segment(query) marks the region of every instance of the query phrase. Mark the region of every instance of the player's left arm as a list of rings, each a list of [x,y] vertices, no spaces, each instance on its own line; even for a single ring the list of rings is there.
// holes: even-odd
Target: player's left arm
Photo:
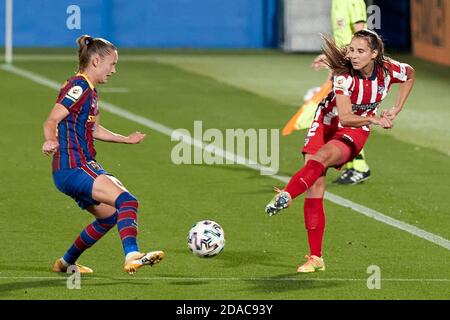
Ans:
[[[120,143],[131,144],[136,144],[141,142],[145,137],[147,135],[137,131],[127,136],[125,136],[113,132],[100,125],[98,115],[97,117],[93,134],[93,137],[97,140],[108,142]]]
[[[402,109],[412,89],[415,80],[414,69],[410,65],[404,64],[406,71],[406,77],[407,75],[406,81],[400,83],[400,87],[398,93],[395,106],[389,109],[382,114],[392,120],[395,118]]]

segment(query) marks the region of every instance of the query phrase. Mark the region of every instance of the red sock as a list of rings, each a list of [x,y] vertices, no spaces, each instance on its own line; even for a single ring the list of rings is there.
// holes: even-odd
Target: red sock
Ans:
[[[304,211],[305,225],[307,230],[308,236],[308,240],[310,248],[310,255],[314,255],[320,257],[322,256],[322,243],[325,226],[325,215],[322,198],[306,198],[304,202]]]
[[[320,162],[313,160],[309,160],[304,167],[297,172],[290,180],[284,190],[290,194],[292,199],[296,198],[298,196],[304,192],[311,187],[318,178],[321,177],[325,170],[325,168]]]

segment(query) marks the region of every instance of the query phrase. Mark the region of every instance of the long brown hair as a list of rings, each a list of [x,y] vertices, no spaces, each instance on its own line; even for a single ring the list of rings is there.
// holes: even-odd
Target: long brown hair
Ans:
[[[79,72],[83,72],[87,67],[93,54],[99,54],[100,57],[103,58],[108,55],[113,51],[117,50],[115,46],[110,42],[102,38],[94,38],[88,35],[81,35],[76,41],[79,46],[78,54],[79,58]]]
[[[335,75],[349,74],[354,75],[354,70],[350,61],[347,56],[347,47],[339,47],[333,39],[326,35],[322,35],[322,39],[324,40],[323,52],[327,58],[324,62],[332,72]],[[384,57],[384,43],[378,34],[373,31],[367,29],[363,29],[354,33],[353,38],[362,38],[366,40],[371,50],[377,50],[378,54],[374,60],[375,64],[382,68],[382,70],[386,73],[387,71],[383,63],[390,58]]]

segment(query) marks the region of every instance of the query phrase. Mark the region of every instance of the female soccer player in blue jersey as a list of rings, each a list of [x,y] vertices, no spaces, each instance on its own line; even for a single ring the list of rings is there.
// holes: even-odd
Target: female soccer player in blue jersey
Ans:
[[[392,129],[395,118],[401,111],[413,86],[414,80],[414,69],[407,64],[398,62],[384,56],[384,45],[380,37],[375,32],[363,29],[355,33],[348,48],[341,48],[331,39],[325,38],[324,53],[326,57],[325,62],[333,74],[333,89],[325,99],[319,104],[314,119],[306,137],[303,152],[305,156],[305,166],[292,176],[285,188],[278,193],[266,207],[266,212],[271,216],[288,207],[293,199],[306,192],[304,203],[304,216],[310,250],[306,263],[298,267],[297,272],[308,273],[326,269],[322,256],[322,242],[325,226],[325,215],[323,205],[323,198],[325,191],[325,176],[328,168],[333,167],[338,168],[358,155],[369,137],[372,125],[378,125],[385,129]],[[386,96],[392,84],[400,84],[395,106],[377,115],[378,106]]]
[[[132,144],[140,143],[146,135],[136,131],[128,136],[113,133],[99,124],[98,96],[95,85],[107,82],[109,77],[115,74],[118,57],[117,50],[113,44],[106,40],[85,35],[78,38],[79,73],[67,80],[61,89],[55,105],[44,125],[45,141],[41,151],[47,155],[53,155],[53,178],[56,186],[60,191],[73,198],[81,208],[90,212],[97,219],[85,228],[65,254],[54,263],[53,272],[65,272],[70,265],[75,266],[80,273],[91,273],[93,270],[76,262],[80,255],[117,224],[125,255],[124,270],[130,274],[135,273],[140,267],[157,263],[165,256],[163,251],[155,251],[144,253],[139,252],[137,241],[137,222],[138,200],[124,187],[120,181],[108,173],[96,161],[96,152],[93,139],[109,142]]]

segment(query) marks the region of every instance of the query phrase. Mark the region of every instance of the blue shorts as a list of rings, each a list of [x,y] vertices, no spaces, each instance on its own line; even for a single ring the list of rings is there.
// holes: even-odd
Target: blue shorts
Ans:
[[[92,194],[93,184],[97,176],[104,174],[110,175],[100,165],[93,161],[92,161],[80,167],[71,169],[62,169],[53,173],[54,182],[58,190],[71,197],[75,200],[81,209],[85,209],[93,205],[98,205],[99,203],[92,198]]]

